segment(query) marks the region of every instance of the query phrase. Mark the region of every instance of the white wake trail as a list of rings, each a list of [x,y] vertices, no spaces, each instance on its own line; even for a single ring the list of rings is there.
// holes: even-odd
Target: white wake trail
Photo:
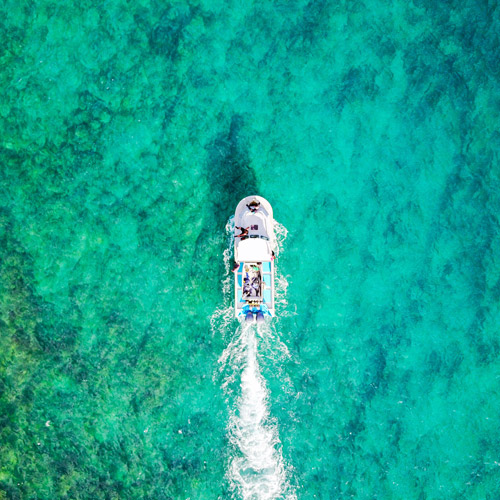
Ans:
[[[241,394],[236,403],[236,408],[232,413],[229,424],[230,440],[234,448],[235,452],[230,461],[228,476],[231,485],[243,500],[272,500],[282,496],[286,481],[285,472],[276,423],[270,420],[268,406],[268,393],[264,379],[260,372],[257,354],[257,347],[256,326],[251,325],[246,327],[240,327],[240,336],[241,342],[239,348],[243,358],[244,367],[241,376]]]

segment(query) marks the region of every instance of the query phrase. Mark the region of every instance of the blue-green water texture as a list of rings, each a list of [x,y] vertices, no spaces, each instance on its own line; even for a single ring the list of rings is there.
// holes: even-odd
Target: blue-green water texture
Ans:
[[[500,10],[495,0],[289,0],[285,1],[4,0],[0,10],[0,500],[127,500],[492,499],[500,499],[500,63]],[[268,326],[241,326],[233,314],[231,217],[239,200],[255,193],[270,201],[277,224],[277,316]]]

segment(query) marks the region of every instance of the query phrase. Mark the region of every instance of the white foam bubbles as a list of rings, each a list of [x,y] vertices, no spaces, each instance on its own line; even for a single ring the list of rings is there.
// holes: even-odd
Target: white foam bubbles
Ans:
[[[257,354],[258,346],[257,329],[256,325],[240,326],[236,334],[238,341],[233,343],[231,355],[226,357],[241,360],[243,369],[241,375],[241,392],[231,413],[228,429],[233,452],[229,461],[227,475],[232,490],[243,500],[269,500],[281,498],[295,498],[289,487],[283,459],[278,431],[277,422],[270,417],[268,400],[269,396],[265,381],[261,374]]]

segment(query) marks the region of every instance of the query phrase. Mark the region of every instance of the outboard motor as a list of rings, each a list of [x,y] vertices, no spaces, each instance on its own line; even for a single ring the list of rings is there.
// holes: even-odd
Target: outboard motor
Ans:
[[[246,323],[250,323],[254,322],[254,317],[252,312],[250,311],[249,310],[246,314],[245,319]]]
[[[257,323],[264,323],[265,321],[264,315],[262,311],[258,311],[256,315],[256,319]]]

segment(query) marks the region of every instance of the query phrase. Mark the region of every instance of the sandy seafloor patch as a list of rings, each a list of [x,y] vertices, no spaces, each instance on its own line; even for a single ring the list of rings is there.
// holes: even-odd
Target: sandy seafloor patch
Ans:
[[[331,1],[191,2],[6,0],[0,8],[0,239],[0,499],[239,499],[226,470],[237,450],[228,443],[228,419],[238,400],[238,365],[234,393],[223,391],[218,362],[231,337],[210,331],[210,318],[223,299],[225,224],[240,198],[256,191],[267,198],[288,234],[277,263],[289,286],[273,338],[257,347],[270,418],[278,430],[288,487],[281,497],[304,499],[496,499],[500,490],[500,241],[499,224],[500,74],[498,60],[500,12],[495,1]]]

